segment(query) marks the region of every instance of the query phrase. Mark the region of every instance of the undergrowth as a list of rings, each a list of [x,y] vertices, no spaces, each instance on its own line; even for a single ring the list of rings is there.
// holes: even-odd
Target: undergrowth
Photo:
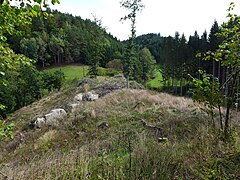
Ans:
[[[217,130],[212,128],[208,123],[209,118],[206,113],[202,112],[192,100],[162,93],[158,93],[145,90],[134,90],[128,89],[113,92],[101,98],[94,102],[87,103],[79,107],[79,109],[69,116],[65,123],[60,126],[50,129],[46,127],[38,130],[30,130],[23,126],[26,121],[16,122],[17,132],[24,132],[25,138],[13,148],[7,148],[8,142],[1,145],[4,150],[0,154],[1,159],[0,163],[1,171],[5,174],[14,179],[127,179],[235,179],[239,179],[239,174],[238,170],[240,166],[238,126],[236,126],[233,143],[229,143],[222,141]],[[142,118],[153,126],[159,126],[165,130],[164,136],[168,139],[166,142],[158,142],[155,133],[145,127],[139,122]],[[29,111],[36,109],[36,105],[40,106],[53,100],[57,97],[64,99],[70,96],[73,89],[70,88],[60,95],[52,94],[49,100],[42,100],[34,105],[24,108]],[[109,127],[100,127],[99,125],[104,122],[108,123]],[[240,114],[233,115],[233,119],[237,122],[237,116]],[[24,114],[24,110],[16,112]]]

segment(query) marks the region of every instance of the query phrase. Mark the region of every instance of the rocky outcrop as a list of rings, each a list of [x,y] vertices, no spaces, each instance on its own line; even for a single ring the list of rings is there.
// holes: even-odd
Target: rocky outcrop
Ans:
[[[84,102],[90,101],[94,101],[98,99],[99,97],[99,95],[91,91],[90,91],[86,93],[78,93],[75,97],[74,95],[73,101],[68,104],[67,108],[71,113],[75,112],[75,110],[79,108]]]
[[[105,96],[105,95],[110,93],[116,90],[123,89],[127,87],[127,82],[126,78],[122,75],[117,75],[110,78],[104,80],[99,84],[95,86],[92,90],[96,93],[99,94],[100,97]],[[134,81],[130,81],[130,88],[139,89],[144,89],[144,86]]]
[[[57,126],[62,119],[66,118],[67,114],[65,110],[70,113],[74,113],[78,109],[86,102],[95,101],[100,98],[112,92],[117,90],[126,88],[127,84],[127,82],[126,78],[122,75],[117,75],[110,78],[108,78],[102,77],[96,80],[95,79],[85,78],[79,81],[75,94],[71,100],[60,106],[65,108],[61,108],[52,110],[51,112],[42,117],[38,117],[33,123],[30,124],[34,126],[35,127],[41,127],[44,125]],[[134,81],[130,81],[129,83],[131,88],[144,89],[144,87],[140,84]]]
[[[83,100],[83,93],[81,93],[77,94],[74,98],[74,101],[77,102],[79,102]]]
[[[87,78],[82,79],[79,83],[77,89],[78,91],[81,90],[83,91],[85,85],[87,84],[92,87],[90,91],[94,94],[98,94],[99,96],[99,98],[116,90],[122,89],[127,87],[127,81],[126,79],[123,75],[119,74],[121,75],[116,75],[112,77],[108,78],[101,78],[103,79],[99,82],[93,79]],[[137,89],[144,89],[144,86],[141,84],[134,81],[131,81],[129,82],[130,88]]]
[[[93,85],[93,86],[97,84],[95,83],[97,83],[95,79],[87,78],[85,78],[81,80],[80,81],[78,84],[77,89],[79,90],[83,88],[84,86],[84,85],[88,84],[89,85]]]
[[[38,119],[34,122],[33,126],[34,125],[33,127],[35,127],[39,128],[43,126],[45,124],[46,120],[44,117],[41,117],[37,118]]]
[[[57,108],[59,109],[55,109],[51,110],[51,112],[47,114],[42,117],[38,118],[37,119],[34,123],[35,127],[39,128],[45,125],[51,126],[55,126],[59,125],[60,121],[64,120],[66,118],[67,114],[65,110],[61,108]]]
[[[98,99],[99,97],[100,96],[96,93],[94,93],[91,91],[86,93],[83,95],[83,96],[82,100],[85,101],[94,101]]]

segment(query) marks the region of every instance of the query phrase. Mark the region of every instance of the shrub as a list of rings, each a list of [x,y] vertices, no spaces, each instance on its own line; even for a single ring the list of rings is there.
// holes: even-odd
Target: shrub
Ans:
[[[4,139],[5,138],[13,138],[12,131],[14,127],[14,124],[13,123],[9,124],[5,124],[0,118],[0,140]]]
[[[48,72],[44,72],[42,75],[43,85],[43,89],[47,89],[49,92],[53,90],[53,89],[57,89],[59,90],[62,86],[64,82],[65,78],[65,76],[63,72],[59,70],[52,73]]]
[[[65,79],[65,76],[63,72],[58,70],[59,71],[55,71],[54,74],[53,88],[56,89],[58,89],[59,90],[62,86]]]
[[[31,66],[23,66],[20,71],[19,75],[16,78],[19,80],[13,84],[17,86],[15,93],[17,104],[18,107],[22,107],[29,104],[33,102],[41,97],[41,90],[42,84],[41,75],[40,73],[35,67]]]
[[[0,111],[0,116],[5,117],[8,113],[12,112],[18,108],[20,108],[27,105],[40,98],[41,97],[41,93],[42,81],[40,73],[36,69],[34,66],[29,65],[25,64],[27,65],[21,65],[21,67],[17,70],[8,70],[3,78],[3,79],[6,83],[4,84],[0,84],[0,96],[1,104],[6,108],[1,108]]]
[[[121,71],[123,71],[123,65],[121,60],[119,59],[115,59],[113,60],[108,62],[106,65],[107,68],[116,70]]]
[[[110,77],[115,75],[122,74],[122,71],[117,70],[113,69],[106,69],[99,67],[98,70],[100,76],[106,76]]]
[[[98,75],[101,76],[106,76],[106,69],[99,67],[98,70]]]

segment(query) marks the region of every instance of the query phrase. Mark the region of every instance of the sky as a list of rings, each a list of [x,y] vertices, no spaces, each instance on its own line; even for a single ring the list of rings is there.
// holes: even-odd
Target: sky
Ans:
[[[161,36],[173,36],[177,30],[180,34],[184,33],[188,37],[194,34],[196,29],[198,33],[201,36],[205,30],[209,33],[212,26],[215,20],[220,24],[227,21],[226,17],[228,13],[227,10],[231,2],[233,1],[237,3],[237,0],[142,0],[145,7],[142,12],[137,15],[136,31],[138,36],[139,35],[150,33],[160,33]],[[130,34],[130,22],[120,22],[120,19],[130,12],[120,7],[120,0],[60,0],[60,5],[55,5],[50,8],[56,9],[64,13],[68,13],[76,16],[80,16],[84,19],[89,19],[93,20],[94,16],[102,20],[102,24],[107,30],[107,31],[120,40],[125,40],[129,38]],[[236,7],[236,13],[240,11],[239,4]]]

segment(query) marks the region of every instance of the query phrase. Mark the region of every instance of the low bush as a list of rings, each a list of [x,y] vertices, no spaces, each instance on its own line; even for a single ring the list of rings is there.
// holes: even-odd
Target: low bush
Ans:
[[[57,71],[52,73],[48,72],[44,72],[42,73],[37,70],[34,66],[24,65],[17,71],[7,71],[3,79],[7,83],[0,84],[0,100],[1,104],[5,107],[0,109],[0,117],[6,117],[6,114],[13,112],[15,110],[30,104],[36,100],[41,98],[46,93],[45,89],[49,92],[55,89],[59,90],[62,86],[64,82],[65,76],[63,72]]]
[[[48,89],[49,92],[54,89],[58,89],[59,90],[62,86],[64,82],[65,77],[64,73],[60,70],[58,70],[52,73],[50,72],[44,72],[42,75],[43,85],[43,89]]]

